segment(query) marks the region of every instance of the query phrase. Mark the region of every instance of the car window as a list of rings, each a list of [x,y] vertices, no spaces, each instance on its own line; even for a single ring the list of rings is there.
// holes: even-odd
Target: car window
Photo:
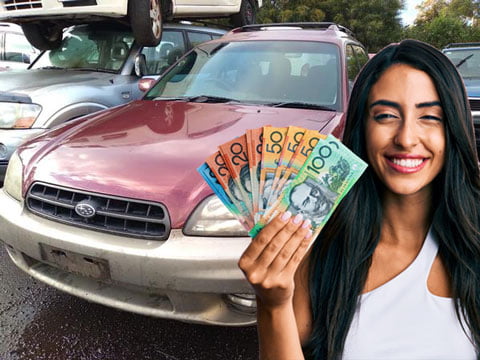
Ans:
[[[357,63],[360,70],[361,70],[364,65],[368,62],[369,58],[368,55],[362,47],[357,45],[352,45]]]
[[[349,43],[346,47],[346,56],[347,72],[348,76],[349,90],[351,91],[355,79],[360,70],[360,65],[357,60],[353,46]]]
[[[445,55],[448,57],[457,68],[457,69],[464,78],[480,78],[480,48],[472,48],[468,49],[460,49],[444,50]]]
[[[133,35],[127,31],[121,31],[117,29],[96,28],[88,27],[76,27],[66,32],[61,45],[58,49],[51,50],[44,53],[35,63],[31,68],[56,67],[74,69],[93,69],[96,71],[106,71],[117,72],[122,66],[129,54],[133,41]]]
[[[190,42],[192,46],[196,46],[202,43],[207,41],[212,40],[212,36],[210,34],[206,33],[196,32],[188,31],[187,34],[189,41]]]
[[[26,63],[30,63],[35,55],[35,50],[29,43],[23,35],[12,33],[5,33],[5,60]]]
[[[222,97],[248,103],[287,103],[292,102],[327,106],[333,109],[339,109],[341,105],[340,96],[340,63],[339,48],[335,45],[327,43],[300,41],[263,41],[261,42],[241,42],[205,44],[198,47],[166,74],[147,95],[145,98],[194,96],[205,95]]]
[[[146,75],[151,75],[160,74],[176,61],[179,57],[185,53],[186,47],[183,32],[174,30],[164,30],[162,34],[162,41],[155,47],[143,47],[142,52],[146,58]]]

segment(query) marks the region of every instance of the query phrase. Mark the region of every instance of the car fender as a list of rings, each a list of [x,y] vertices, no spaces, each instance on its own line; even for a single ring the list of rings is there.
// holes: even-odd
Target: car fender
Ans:
[[[60,124],[67,121],[86,115],[91,113],[109,108],[109,106],[103,104],[91,102],[84,102],[78,103],[70,104],[56,111],[54,115],[50,117],[44,125],[45,128],[51,128]]]

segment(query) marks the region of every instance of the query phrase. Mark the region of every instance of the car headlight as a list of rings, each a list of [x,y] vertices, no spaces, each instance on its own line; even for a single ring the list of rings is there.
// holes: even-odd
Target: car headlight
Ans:
[[[15,151],[10,158],[5,177],[4,182],[4,190],[11,196],[19,201],[23,200],[22,199],[22,190],[23,170],[23,166],[19,156],[17,152]]]
[[[194,211],[189,218],[184,228],[185,235],[202,236],[243,236],[248,237],[248,233],[240,223],[225,206],[216,195],[212,195],[204,200]]]
[[[40,113],[42,109],[40,105],[28,103],[0,102],[0,128],[4,129],[19,128],[30,128]]]

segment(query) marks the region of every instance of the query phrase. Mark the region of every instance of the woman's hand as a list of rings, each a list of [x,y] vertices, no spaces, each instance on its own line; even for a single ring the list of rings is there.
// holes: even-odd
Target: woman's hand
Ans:
[[[262,306],[272,309],[291,304],[294,291],[294,274],[306,253],[312,238],[311,225],[309,220],[304,221],[301,213],[292,218],[291,212],[285,212],[275,218],[261,230],[261,231],[252,241],[241,257],[238,264],[248,280],[252,285]]]

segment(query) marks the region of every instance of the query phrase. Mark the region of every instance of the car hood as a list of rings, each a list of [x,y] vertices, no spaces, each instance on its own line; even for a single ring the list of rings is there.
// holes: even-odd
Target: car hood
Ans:
[[[61,86],[68,85],[69,87],[86,83],[90,86],[102,86],[111,84],[116,74],[102,72],[64,69],[33,69],[31,70],[20,70],[0,73],[0,77],[1,91],[8,92],[20,92],[31,96],[35,96],[35,91],[40,90],[44,95],[50,88]]]
[[[480,81],[479,77],[474,79],[464,79],[464,83],[469,97],[480,97]]]
[[[191,103],[180,101],[155,101],[139,100],[103,112],[86,120],[80,120],[77,125],[66,125],[25,143],[20,149],[20,155],[25,166],[24,175],[24,193],[34,181],[41,181],[87,191],[163,203],[168,208],[173,228],[181,227],[196,205],[212,192],[196,170],[216,150],[217,146],[242,134],[249,128],[257,128],[265,125],[280,126],[295,125],[330,133],[338,124],[343,114],[335,112],[225,104]]]

